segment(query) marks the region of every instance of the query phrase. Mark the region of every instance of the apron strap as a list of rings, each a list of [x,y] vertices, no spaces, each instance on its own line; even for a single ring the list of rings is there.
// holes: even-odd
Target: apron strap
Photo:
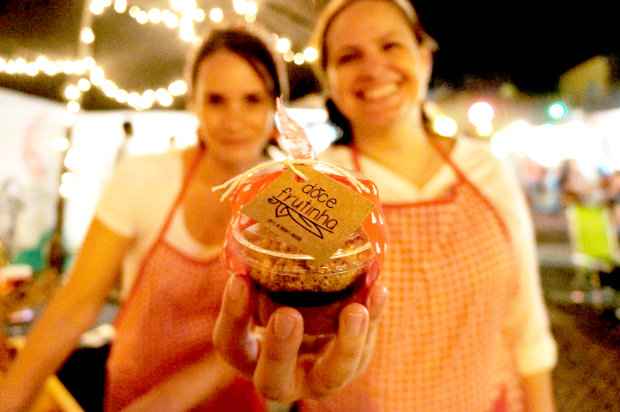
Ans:
[[[205,150],[200,146],[186,174],[183,179],[182,185],[178,193],[172,206],[168,212],[165,220],[155,240],[152,244],[147,254],[143,257],[139,273],[141,273],[146,261],[150,258],[156,246],[164,237],[172,221],[175,212],[182,201],[188,189],[191,180],[197,169],[200,162],[204,155]]]
[[[206,150],[201,147],[200,146],[195,156],[186,175],[184,176],[181,188],[178,193],[172,206],[167,213],[166,219],[157,236],[150,246],[147,252],[142,258],[136,277],[134,280],[128,295],[123,303],[127,304],[133,297],[138,286],[141,282],[143,277],[144,268],[146,264],[152,256],[157,246],[162,240],[170,225],[175,212],[183,199],[188,188],[190,182],[197,169],[201,159],[202,159]],[[124,315],[125,311],[121,309],[114,322],[115,325],[119,324]]]
[[[451,156],[447,153],[436,143],[429,139],[430,144],[451,168],[456,175],[458,183],[464,184],[472,189],[476,194],[483,201],[485,205],[491,209],[501,228],[506,238],[510,240],[512,239],[507,225],[497,209],[485,195],[481,193],[479,189],[465,174],[451,158]],[[355,171],[362,173],[360,157],[359,152],[354,144],[349,145],[351,152],[353,166]]]
[[[197,169],[200,162],[204,155],[205,151],[203,148],[199,148],[186,174],[183,179],[182,185],[172,206],[168,212],[166,219],[157,237],[157,241],[161,240],[167,230],[171,224],[174,213],[182,201],[188,189],[191,180]]]

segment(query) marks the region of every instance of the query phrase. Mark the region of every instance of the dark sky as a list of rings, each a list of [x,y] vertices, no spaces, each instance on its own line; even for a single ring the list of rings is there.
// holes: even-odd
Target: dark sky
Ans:
[[[598,54],[609,56],[615,63],[620,55],[620,19],[610,6],[611,1],[589,0],[574,3],[542,0],[499,1],[413,0],[420,16],[429,33],[438,41],[440,49],[435,56],[434,85],[446,83],[456,87],[473,84],[468,79],[485,79],[499,82],[512,81],[522,90],[531,94],[555,92],[560,74],[578,64]],[[51,52],[61,55],[72,52],[75,45],[71,42],[77,34],[82,0],[0,0],[0,55],[21,54],[22,50],[33,52],[47,46]],[[179,47],[164,38],[170,34],[161,30],[141,31],[129,18],[98,18],[95,28],[98,34],[97,58],[107,63],[117,79],[128,87],[141,88],[145,86],[131,83],[157,67],[146,57],[155,58],[158,63],[170,65],[157,70],[179,71],[184,55],[180,53],[174,57],[170,48]],[[0,87],[8,87],[61,100],[62,79],[15,79],[0,75]],[[292,81],[297,97],[317,87],[307,70],[300,70],[293,66]],[[86,108],[111,108],[105,98],[90,96],[86,103]],[[197,0],[204,9],[213,4],[206,0]],[[135,0],[128,3],[141,5],[154,0]],[[139,72],[133,73],[127,70],[130,66]],[[136,58],[136,50],[140,50],[141,58]],[[125,23],[120,29],[116,22]],[[151,52],[151,56],[144,56],[145,51]],[[145,47],[147,43],[158,47]]]
[[[559,76],[568,69],[598,54],[610,56],[614,62],[620,55],[620,21],[611,6],[613,2],[596,0],[568,2],[542,0],[498,1],[459,1],[419,0],[414,2],[427,31],[438,41],[440,49],[435,58],[435,79],[449,82],[459,86],[467,75],[489,79],[512,80],[519,88],[535,93],[549,92],[556,89]]]

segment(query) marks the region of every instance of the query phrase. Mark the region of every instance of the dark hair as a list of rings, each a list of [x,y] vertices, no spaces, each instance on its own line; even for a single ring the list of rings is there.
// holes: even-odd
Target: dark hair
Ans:
[[[346,117],[337,107],[335,103],[331,98],[327,98],[325,102],[325,107],[328,115],[328,119],[330,123],[337,127],[340,131],[339,136],[332,144],[335,145],[351,145],[353,142],[353,134],[351,125],[349,121]]]
[[[232,29],[218,29],[212,31],[198,48],[188,67],[188,94],[190,99],[194,98],[196,80],[201,62],[207,57],[220,50],[227,50],[241,57],[248,62],[265,83],[270,94],[275,98],[281,96],[286,99],[288,95],[288,89],[285,71],[283,65],[271,50],[266,41],[262,40],[259,35],[242,28],[234,28]]]

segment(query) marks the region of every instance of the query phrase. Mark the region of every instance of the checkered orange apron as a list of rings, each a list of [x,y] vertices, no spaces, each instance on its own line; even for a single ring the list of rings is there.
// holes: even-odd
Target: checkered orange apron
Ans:
[[[325,400],[300,402],[299,410],[305,412],[321,411],[356,412],[488,412],[522,411],[520,386],[511,352],[510,337],[504,327],[508,308],[517,288],[515,262],[507,229],[495,209],[449,158],[442,154],[457,176],[457,181],[447,194],[436,200],[402,204],[383,204],[390,242],[381,277],[391,293],[382,319],[377,343],[371,364],[366,372],[336,395]],[[354,161],[359,170],[359,162],[354,151]]]
[[[109,412],[120,410],[179,370],[197,361],[213,349],[211,336],[220,305],[227,274],[218,257],[208,260],[197,260],[185,255],[165,241],[165,236],[175,212],[182,200],[199,159],[199,154],[191,168],[156,240],[143,261],[130,295],[124,304],[116,321],[116,336],[107,366],[107,376],[105,409]],[[240,376],[227,387],[193,410],[198,411],[260,412],[265,411],[265,405],[250,381]]]

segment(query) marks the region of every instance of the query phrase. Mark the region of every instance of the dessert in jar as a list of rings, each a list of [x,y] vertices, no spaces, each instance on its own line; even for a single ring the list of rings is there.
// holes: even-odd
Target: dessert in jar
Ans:
[[[333,334],[337,331],[339,314],[346,304],[355,302],[365,305],[371,287],[379,275],[380,267],[386,248],[384,222],[376,187],[373,182],[334,165],[316,160],[302,130],[288,118],[280,106],[278,113],[282,136],[278,144],[289,154],[287,160],[264,163],[231,180],[218,189],[227,188],[223,196],[231,199],[232,217],[227,230],[223,258],[229,272],[250,277],[255,290],[254,319],[259,326],[265,326],[271,314],[281,305],[296,308],[304,319],[304,334],[316,336]]]

